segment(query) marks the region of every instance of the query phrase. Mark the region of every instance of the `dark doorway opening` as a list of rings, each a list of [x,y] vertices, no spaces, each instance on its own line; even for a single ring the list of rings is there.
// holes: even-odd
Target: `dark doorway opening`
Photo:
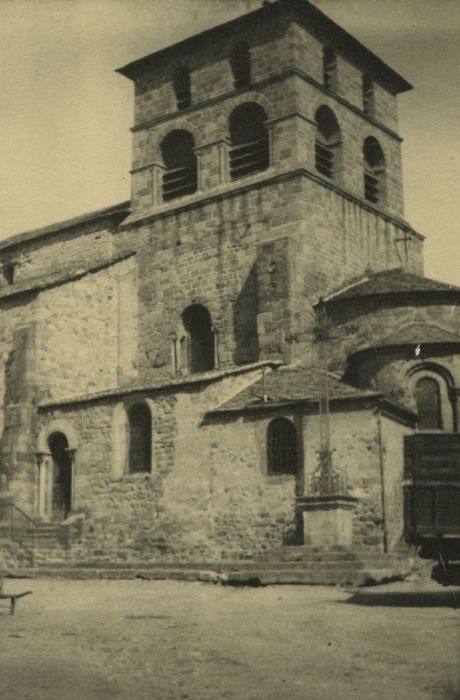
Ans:
[[[68,442],[66,436],[62,433],[54,433],[49,437],[48,442],[52,458],[53,465],[52,482],[52,515],[53,519],[60,519],[65,518],[69,515],[72,505],[72,458],[68,448]]]

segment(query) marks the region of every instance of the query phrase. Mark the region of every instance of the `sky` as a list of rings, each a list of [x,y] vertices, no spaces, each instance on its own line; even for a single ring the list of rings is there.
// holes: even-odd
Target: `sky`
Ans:
[[[259,0],[0,0],[0,238],[62,220],[130,199],[131,135],[129,130],[133,122],[133,83],[113,71],[133,60],[261,5]],[[460,286],[460,0],[312,0],[315,5],[405,77],[416,89],[399,96],[400,132],[404,139],[403,154],[405,192],[405,218],[425,236],[425,275]]]

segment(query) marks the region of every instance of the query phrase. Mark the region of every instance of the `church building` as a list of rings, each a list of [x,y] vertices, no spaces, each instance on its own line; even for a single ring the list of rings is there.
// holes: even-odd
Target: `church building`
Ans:
[[[361,557],[399,553],[410,544],[460,539],[460,288],[423,276],[423,238],[404,218],[400,135],[396,99],[412,85],[306,0],[273,0],[252,12],[131,62],[117,71],[133,84],[135,110],[130,201],[0,241],[0,436],[0,553],[21,560],[27,547],[37,561],[108,564],[261,561],[274,552],[359,552]]]

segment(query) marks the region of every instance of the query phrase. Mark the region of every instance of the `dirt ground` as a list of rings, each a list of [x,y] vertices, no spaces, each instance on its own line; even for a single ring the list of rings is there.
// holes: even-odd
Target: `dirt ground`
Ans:
[[[161,700],[374,700],[452,700],[460,698],[460,589],[444,588],[432,582],[401,583],[352,591],[332,587],[280,586],[261,588],[241,588],[188,582],[19,580],[5,579],[4,592],[34,591],[32,595],[19,600],[15,616],[10,616],[5,600],[0,604],[0,697],[10,700],[94,700],[98,699]]]

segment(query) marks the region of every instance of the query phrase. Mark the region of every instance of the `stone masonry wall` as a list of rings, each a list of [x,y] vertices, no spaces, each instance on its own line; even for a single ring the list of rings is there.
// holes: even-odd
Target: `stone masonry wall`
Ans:
[[[39,324],[37,347],[43,398],[55,398],[78,395],[115,387],[118,381],[119,323],[118,312],[119,302],[118,287],[120,275],[134,264],[133,259],[129,259],[95,273],[89,274],[75,281],[46,290],[40,294],[37,317]]]
[[[153,474],[124,474],[121,478],[112,472],[112,425],[115,403],[88,404],[45,411],[40,418],[43,425],[53,418],[68,420],[77,432],[79,443],[75,460],[75,511],[86,513],[81,546],[75,549],[74,556],[141,559],[188,559],[201,560],[248,556],[291,536],[294,523],[295,477],[269,478],[264,472],[266,424],[242,418],[225,422],[203,421],[204,411],[244,387],[250,375],[242,375],[204,386],[149,396],[153,404]]]
[[[330,349],[331,367],[340,372],[347,370],[350,380],[359,386],[377,389],[414,408],[413,397],[408,390],[407,375],[410,369],[425,362],[437,363],[449,372],[456,386],[460,386],[460,367],[458,355],[452,348],[426,344],[423,337],[419,338],[421,346],[419,354],[415,356],[415,347],[382,347],[387,336],[392,335],[397,345],[398,338],[403,341],[405,328],[413,323],[432,325],[456,335],[460,324],[460,310],[451,300],[441,298],[435,299],[422,295],[400,295],[396,298],[371,298],[338,303],[330,307],[328,312],[333,323],[337,329],[336,334],[340,340]],[[347,365],[349,354],[372,347],[372,352],[359,354]]]
[[[139,252],[139,366],[143,377],[172,376],[171,347],[183,310],[192,303],[204,304],[210,311],[213,323],[218,331],[219,357],[222,366],[249,361],[269,355],[273,357],[282,353],[282,335],[292,345],[305,341],[297,352],[303,353],[309,338],[313,302],[340,283],[371,268],[377,270],[401,265],[401,254],[406,268],[417,273],[421,268],[421,240],[414,239],[406,245],[410,255],[394,241],[403,234],[398,226],[309,178],[300,176],[259,184],[252,180],[250,188],[160,214],[147,222],[124,228],[113,240],[118,255],[137,247]],[[275,286],[269,300],[277,306],[271,310],[263,307],[263,293],[270,266],[285,283]],[[273,253],[264,260],[265,245],[275,245]],[[274,344],[270,324],[282,334]]]
[[[67,421],[77,432],[78,446],[75,461],[75,511],[85,515],[80,543],[74,546],[72,556],[113,560],[191,560],[200,561],[250,557],[271,547],[296,540],[295,496],[302,493],[302,481],[307,483],[316,466],[319,443],[318,417],[285,411],[240,416],[204,417],[206,411],[224,401],[261,373],[254,372],[225,378],[221,381],[135,395],[129,398],[129,404],[147,398],[152,406],[153,472],[131,474],[115,471],[112,459],[114,440],[120,445],[120,423],[114,419],[119,401],[110,400],[41,410],[40,425],[57,418]],[[382,502],[377,419],[370,410],[348,411],[331,416],[333,454],[336,467],[347,471],[351,492],[360,499],[355,519],[355,543],[376,546],[382,545]],[[292,418],[303,434],[305,447],[305,477],[267,475],[266,431],[269,422],[276,414]],[[402,456],[391,464],[393,469],[402,469]]]
[[[404,502],[403,479],[403,462],[404,436],[410,433],[404,425],[398,424],[383,415],[381,419],[381,429],[383,453],[384,492],[387,536],[388,548],[390,552],[404,542]]]
[[[55,275],[59,269],[63,274],[66,270],[74,271],[80,268],[86,268],[89,262],[94,266],[109,259],[111,254],[111,245],[112,233],[99,222],[82,225],[77,228],[54,233],[52,235],[26,241],[2,254],[2,259],[15,261],[15,282],[24,284],[27,280],[34,281],[41,281],[49,275]],[[14,285],[8,285],[3,280],[2,287],[10,286],[14,291]]]
[[[380,462],[380,440],[377,417],[372,409],[355,410],[351,408],[339,412],[334,409],[330,417],[332,459],[334,467],[347,478],[349,494],[359,499],[353,521],[353,545],[383,546],[382,484]],[[308,495],[308,483],[318,464],[318,451],[320,447],[320,434],[319,419],[317,415],[305,417],[305,427],[304,431],[306,492]],[[399,456],[396,449],[392,454],[393,459],[392,468],[402,478],[403,466],[402,440]],[[391,420],[391,426],[395,425],[399,436],[399,426]],[[399,517],[396,505],[394,517]]]

